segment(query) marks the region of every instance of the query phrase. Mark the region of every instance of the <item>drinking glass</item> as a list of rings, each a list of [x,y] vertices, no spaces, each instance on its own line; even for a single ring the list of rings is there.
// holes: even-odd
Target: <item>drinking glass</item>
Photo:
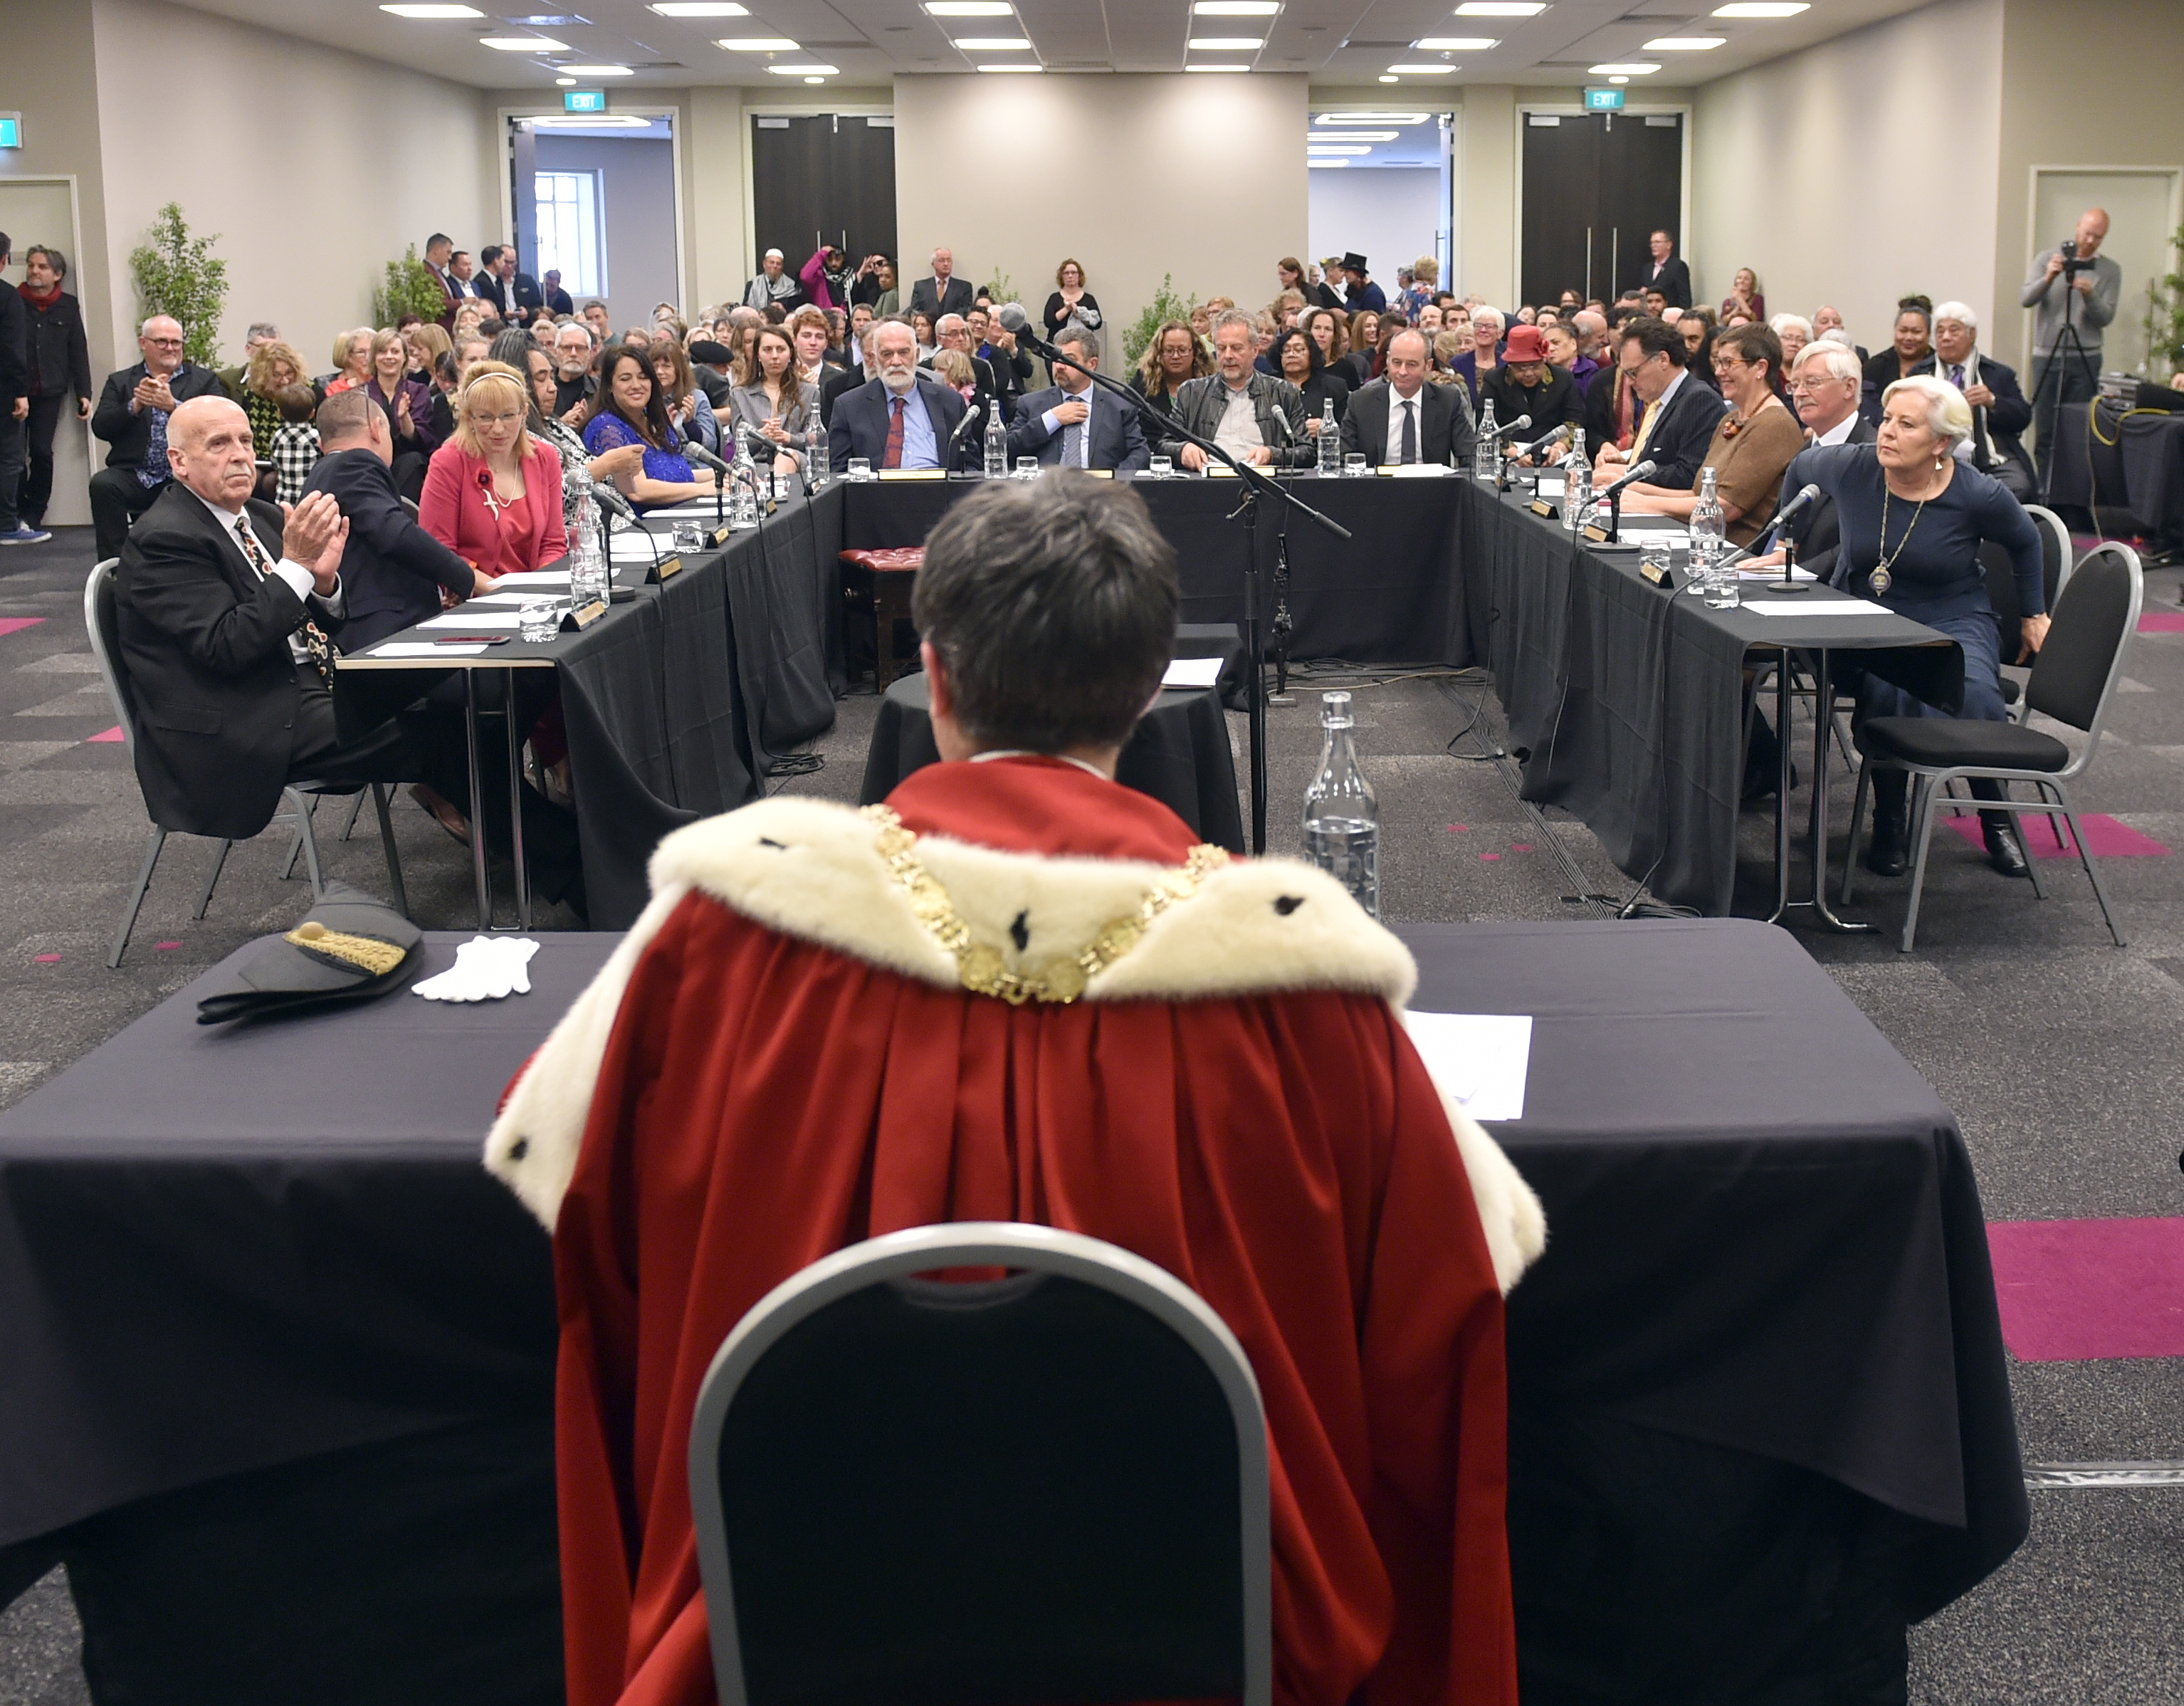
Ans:
[[[1146,472],[1146,477],[1160,479],[1172,477],[1173,470],[1172,457],[1156,454],[1150,457]]]
[[[695,552],[703,549],[706,540],[705,530],[700,523],[694,520],[677,520],[673,526],[673,546],[679,552]]]
[[[1021,456],[1015,460],[1014,477],[1021,480],[1034,480],[1038,477],[1039,466],[1036,456]]]
[[[862,457],[852,457],[848,460],[845,477],[850,480],[861,482],[870,481],[872,477],[870,459]]]
[[[526,643],[543,643],[554,638],[558,631],[562,609],[559,601],[552,599],[534,599],[523,603],[518,609],[519,628],[521,639]]]
[[[1344,473],[1346,477],[1364,477],[1369,473],[1366,456],[1360,453],[1347,453],[1344,460]]]

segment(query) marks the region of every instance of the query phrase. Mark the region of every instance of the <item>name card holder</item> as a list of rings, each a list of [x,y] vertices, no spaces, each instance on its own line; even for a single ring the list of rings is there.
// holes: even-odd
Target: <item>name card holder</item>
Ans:
[[[947,477],[945,471],[936,467],[929,469],[883,469],[878,471],[878,478],[883,482],[911,482],[944,481]]]
[[[1531,513],[1544,519],[1557,520],[1561,517],[1558,507],[1544,499],[1535,499],[1527,506]]]
[[[663,583],[680,571],[683,566],[680,555],[667,556],[651,566],[648,574],[648,583],[655,585]]]
[[[573,609],[563,616],[559,632],[565,633],[581,632],[604,616],[608,611],[608,604],[603,600],[594,599],[581,608]]]

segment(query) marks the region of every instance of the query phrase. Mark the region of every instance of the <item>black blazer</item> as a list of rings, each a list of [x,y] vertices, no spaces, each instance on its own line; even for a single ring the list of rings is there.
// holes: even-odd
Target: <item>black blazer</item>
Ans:
[[[345,610],[338,637],[344,650],[357,650],[440,612],[443,587],[460,599],[468,598],[476,584],[471,566],[421,527],[400,502],[391,468],[368,449],[359,447],[322,454],[304,488],[304,493],[324,492],[332,495],[351,527],[341,564]]]
[[[1664,263],[1661,264],[1658,278],[1649,260],[1641,284],[1641,288],[1658,288],[1662,291],[1668,306],[1686,309],[1692,307],[1691,283],[1687,265],[1680,256],[1673,255]]]
[[[875,471],[880,469],[886,449],[889,413],[888,393],[878,378],[851,387],[838,398],[828,428],[830,467],[843,471],[852,457],[866,457]],[[935,450],[944,468],[960,464],[972,438],[967,432],[952,462],[948,452],[948,439],[968,406],[955,389],[922,373],[916,380],[913,395],[923,402],[935,435]]]
[[[570,315],[575,314],[573,300],[566,289],[557,287],[549,293],[541,290],[541,305],[555,315]]]
[[[92,432],[108,444],[107,466],[141,466],[150,443],[150,424],[145,415],[131,412],[130,405],[136,385],[148,376],[148,366],[142,361],[109,376],[92,418]],[[178,403],[207,394],[225,394],[215,372],[186,362],[170,376],[170,389]]]
[[[1975,351],[1975,371],[1966,375],[1994,393],[1992,404],[1973,407],[1973,462],[1981,471],[1992,473],[2003,461],[2025,458],[2019,436],[2032,423],[2032,407],[2023,393],[2014,370],[1980,351]],[[1912,371],[1914,375],[1928,374],[1947,380],[1949,367],[1936,353]]]
[[[532,276],[518,270],[506,281],[488,271],[476,276],[471,282],[476,295],[494,304],[504,321],[517,324],[535,315],[543,305],[538,285]]]
[[[1091,468],[1135,471],[1149,466],[1150,451],[1144,436],[1136,408],[1095,387],[1082,395],[1092,409],[1086,426],[1089,434],[1089,464]],[[1034,455],[1043,466],[1059,465],[1064,433],[1048,434],[1044,420],[1045,414],[1068,399],[1057,385],[1024,396],[1016,419],[1008,433],[1008,452],[1012,464],[1018,456]]]
[[[14,399],[29,395],[29,309],[14,287],[0,281],[0,408],[11,409]]]
[[[1834,572],[1840,546],[1840,519],[1833,497],[1823,491],[1821,497],[1787,525],[1797,547],[1797,563],[1823,582],[1836,583]],[[1875,430],[1861,418],[1855,421],[1844,443],[1857,444],[1872,443],[1875,438]],[[1794,496],[1798,487],[1786,477],[1777,509]]]
[[[1420,463],[1466,466],[1474,452],[1475,432],[1468,393],[1461,384],[1426,382],[1420,389]],[[1390,442],[1393,392],[1385,379],[1370,382],[1352,394],[1341,421],[1341,443],[1344,454],[1362,454],[1369,466],[1377,466],[1394,460]]]
[[[837,399],[847,393],[869,382],[866,376],[858,369],[844,368],[828,370],[820,387],[821,404],[821,420],[822,426],[831,427],[833,406]]]
[[[1306,416],[1323,419],[1325,404],[1333,402],[1334,419],[1338,426],[1346,415],[1351,389],[1340,371],[1331,367],[1323,366],[1318,372],[1310,376],[1298,388]]]
[[[271,819],[288,772],[301,695],[311,671],[293,662],[287,639],[312,611],[280,577],[257,577],[210,511],[189,488],[171,482],[131,528],[118,562],[116,602],[121,656],[135,711],[134,762],[153,821],[171,830],[238,840],[256,835]],[[247,513],[270,562],[281,557],[282,517],[273,505],[253,500]]]
[[[1719,394],[1687,377],[1667,404],[1665,413],[1647,436],[1644,457],[1656,461],[1657,470],[1646,483],[1677,491],[1694,489],[1700,466],[1704,463],[1719,421],[1730,407]]]
[[[947,313],[967,316],[975,304],[976,294],[973,287],[961,277],[951,275],[944,291],[938,288],[938,280],[931,276],[914,282],[906,312],[925,312],[934,321],[937,335],[939,319]]]
[[[25,304],[28,367],[39,394],[49,397],[72,395],[86,400],[93,395],[85,328],[78,298],[64,292],[42,313]]]
[[[1483,398],[1494,402],[1498,424],[1504,425],[1528,413],[1533,424],[1505,443],[1531,440],[1546,435],[1560,425],[1584,425],[1584,399],[1573,378],[1567,373],[1549,366],[1540,385],[1528,390],[1511,380],[1507,362],[1499,365],[1480,382]]]

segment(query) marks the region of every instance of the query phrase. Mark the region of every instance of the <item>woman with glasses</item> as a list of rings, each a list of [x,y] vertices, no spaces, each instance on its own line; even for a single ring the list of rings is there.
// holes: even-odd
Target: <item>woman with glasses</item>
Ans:
[[[1782,360],[1780,339],[1765,326],[1748,324],[1722,332],[1714,342],[1713,366],[1729,412],[1722,416],[1691,490],[1677,490],[1641,482],[1625,488],[1623,503],[1625,512],[1661,514],[1689,520],[1708,468],[1714,469],[1728,541],[1736,546],[1750,546],[1773,513],[1788,464],[1807,447],[1804,432],[1775,393],[1774,379]]]
[[[1278,333],[1270,352],[1278,376],[1296,387],[1303,399],[1303,419],[1295,424],[1299,432],[1316,436],[1320,431],[1331,404],[1334,421],[1339,426],[1349,401],[1349,388],[1339,375],[1329,371],[1321,361],[1319,347],[1302,327],[1290,327]]]
[[[1177,393],[1190,380],[1211,375],[1214,370],[1211,354],[1186,322],[1173,320],[1162,323],[1140,359],[1128,383],[1163,415],[1173,414]]]
[[[701,473],[679,453],[682,439],[671,419],[647,351],[625,344],[604,352],[599,360],[598,385],[583,430],[583,443],[594,456],[629,445],[641,447],[641,466],[636,473],[616,476],[613,484],[639,507],[677,504],[713,495],[717,481],[710,470]]]
[[[465,376],[455,404],[456,434],[432,456],[420,501],[420,521],[426,530],[488,577],[536,569],[567,555],[560,458],[551,446],[532,438],[526,427],[532,401],[525,376],[504,364],[488,361],[475,365]]]
[[[324,378],[319,387],[324,396],[364,386],[371,377],[371,345],[375,334],[373,327],[358,327],[337,335],[332,352],[336,371]]]

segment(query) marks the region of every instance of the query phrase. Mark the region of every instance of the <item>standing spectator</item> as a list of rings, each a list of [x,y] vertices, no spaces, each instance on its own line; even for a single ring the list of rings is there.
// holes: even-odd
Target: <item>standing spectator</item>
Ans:
[[[1752,321],[1763,323],[1766,320],[1764,299],[1753,270],[1744,266],[1733,275],[1730,294],[1724,298],[1719,308],[1719,317],[1724,326],[1732,315],[1740,315]]]
[[[468,251],[454,250],[450,256],[447,275],[448,280],[454,284],[460,293],[457,301],[458,310],[462,302],[476,300],[479,295],[475,277],[475,262]]]
[[[2121,270],[2114,259],[2097,254],[2110,227],[2106,211],[2092,207],[2081,215],[2074,235],[2077,260],[2092,260],[2092,268],[2065,273],[2065,259],[2059,247],[2040,253],[2020,298],[2023,307],[2033,309],[2034,424],[2042,491],[2046,491],[2059,409],[2089,400],[2097,390],[2103,348],[2104,328],[2113,321],[2120,302]],[[2059,354],[2066,322],[2084,351]]]
[[[827,245],[816,251],[800,271],[799,278],[806,304],[818,309],[841,308],[846,309],[850,278],[844,254],[839,249]]]
[[[144,321],[139,334],[140,361],[109,376],[92,418],[92,432],[109,446],[106,466],[88,481],[98,560],[119,556],[133,519],[147,511],[174,476],[167,449],[169,416],[181,402],[221,391],[216,374],[185,360],[183,329],[171,316],[154,315]]]
[[[0,544],[14,545],[44,543],[51,533],[23,524],[15,507],[25,471],[25,426],[30,411],[29,309],[20,293],[0,282]],[[0,269],[8,265],[10,253],[8,237],[0,233]]]
[[[876,317],[879,311],[878,305],[884,295],[894,288],[892,268],[884,255],[874,254],[863,258],[850,288],[850,307],[862,305],[873,310]]]
[[[1352,310],[1369,309],[1378,314],[1386,312],[1387,303],[1382,288],[1370,279],[1366,257],[1354,251],[1346,253],[1340,263],[1346,282],[1344,304]]]
[[[376,332],[370,327],[356,327],[338,335],[332,348],[334,371],[325,377],[319,387],[324,394],[334,394],[366,384],[371,376],[371,345]]]
[[[1481,304],[1472,316],[1472,347],[1451,362],[1451,371],[1465,384],[1475,421],[1482,417],[1485,382],[1499,366],[1505,320],[1500,310]]]
[[[477,282],[477,293],[493,305],[504,322],[514,326],[527,325],[541,310],[543,304],[538,283],[531,276],[517,270],[517,249],[512,245],[493,245],[481,253],[487,271]]]
[[[772,307],[780,307],[785,311],[800,304],[804,297],[798,280],[785,271],[785,258],[779,248],[769,248],[762,258],[760,271],[750,280],[743,298],[744,304],[762,311]]]
[[[1162,415],[1173,415],[1178,393],[1188,382],[1212,375],[1214,367],[1209,350],[1187,323],[1172,319],[1161,324],[1141,358],[1128,383]]]
[[[879,293],[872,304],[875,320],[899,315],[902,311],[896,266],[891,260],[882,256],[875,270],[875,276],[880,287]]]
[[[1693,301],[1691,278],[1686,263],[1674,254],[1674,239],[1665,228],[1655,229],[1649,236],[1651,259],[1641,281],[1647,293],[1658,292],[1663,299],[1663,306],[1690,309]],[[1649,304],[1648,313],[1659,313]]]
[[[562,287],[562,273],[557,269],[550,269],[543,275],[541,282],[541,305],[546,316],[571,316],[575,311],[572,298]]]
[[[437,321],[443,331],[452,328],[454,312],[460,301],[471,293],[468,285],[454,277],[450,267],[454,256],[452,240],[444,232],[436,232],[427,238],[423,263],[440,287],[444,298],[444,307]]]
[[[20,527],[39,531],[51,498],[55,433],[65,404],[73,396],[79,421],[90,417],[92,386],[85,329],[79,300],[61,288],[69,268],[64,255],[50,247],[35,244],[25,253],[25,281],[18,288],[26,310],[26,372],[28,388],[25,449],[27,469],[15,509]],[[6,494],[0,493],[0,521],[5,520]]]
[[[932,275],[913,285],[910,305],[913,315],[922,311],[936,323],[948,315],[966,315],[976,303],[973,287],[967,282],[955,276],[952,250],[941,246],[932,252]]]
[[[1420,319],[1422,310],[1432,304],[1436,294],[1440,270],[1438,260],[1431,255],[1421,255],[1412,265],[1412,284],[1403,293],[1401,307],[1421,332],[1428,330]]]
[[[320,457],[320,443],[315,420],[319,398],[308,383],[296,382],[280,390],[273,398],[278,421],[267,441],[267,455],[275,468],[275,502],[290,506],[298,502]]]
[[[1085,287],[1085,276],[1079,262],[1068,258],[1056,269],[1056,289],[1047,300],[1043,316],[1048,338],[1051,341],[1071,319],[1096,332],[1103,321],[1097,301]]]

